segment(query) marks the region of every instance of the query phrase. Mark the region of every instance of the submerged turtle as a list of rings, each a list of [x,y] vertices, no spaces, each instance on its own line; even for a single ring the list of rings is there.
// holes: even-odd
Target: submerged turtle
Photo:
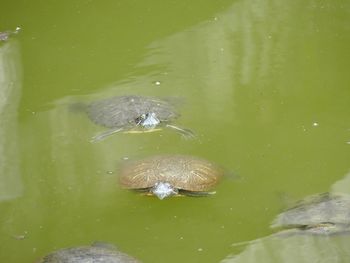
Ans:
[[[118,132],[129,132],[133,131],[139,132],[154,131],[161,126],[172,129],[180,133],[187,138],[195,137],[192,131],[188,129],[181,128],[169,123],[179,116],[173,104],[167,101],[158,99],[157,98],[129,95],[131,96],[119,96],[94,102],[88,105],[86,110],[89,117],[96,124],[106,127],[111,129],[95,136],[92,141],[98,141]]]
[[[86,246],[71,248],[62,249],[54,252],[44,257],[39,263],[84,263],[88,262],[95,263],[139,263],[141,262],[132,257],[128,255],[117,250],[113,245],[101,243],[96,243],[90,246]]]
[[[183,155],[159,155],[140,160],[128,162],[121,167],[120,176],[120,182],[121,186],[127,189],[132,189],[144,192],[150,195],[155,195],[161,199],[175,195],[203,196],[215,193],[210,191],[218,182],[223,173],[222,169],[216,165],[206,160],[195,157]]]
[[[0,32],[0,41],[7,41],[11,35],[14,35],[18,33],[21,29],[20,27],[15,27],[17,28],[13,31],[8,31]]]
[[[314,195],[308,197],[296,203],[296,205],[279,214],[270,227],[281,227],[290,230],[292,229],[299,233],[320,234],[330,234],[348,232],[350,229],[350,196],[345,194],[323,193],[322,194]]]

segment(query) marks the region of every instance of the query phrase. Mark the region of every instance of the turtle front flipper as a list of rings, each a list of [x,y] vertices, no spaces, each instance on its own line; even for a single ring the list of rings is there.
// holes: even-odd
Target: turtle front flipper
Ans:
[[[125,130],[125,129],[121,127],[121,129],[119,126],[118,128],[114,128],[98,134],[91,138],[90,142],[95,143],[105,139],[106,137],[110,137],[109,136],[114,134],[115,133],[121,132]]]
[[[196,136],[194,132],[192,130],[184,128],[179,127],[174,125],[168,124],[166,124],[165,127],[169,128],[181,134],[183,138],[188,139],[192,139],[196,138]]]
[[[181,189],[179,189],[179,195],[181,195],[193,197],[205,197],[216,194],[216,191],[204,191],[206,192],[198,191],[192,191]]]

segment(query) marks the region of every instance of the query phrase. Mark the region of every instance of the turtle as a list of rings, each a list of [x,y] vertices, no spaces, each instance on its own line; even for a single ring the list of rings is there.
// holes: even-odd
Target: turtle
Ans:
[[[174,104],[169,101],[151,97],[132,95],[124,95],[100,100],[87,105],[86,110],[88,117],[96,124],[110,129],[97,135],[92,138],[92,142],[96,142],[102,140],[111,135],[118,132],[139,132],[156,131],[163,127],[169,128],[178,132],[186,138],[194,138],[195,136],[191,130],[179,127],[171,124],[173,120],[179,117],[179,115],[176,110]]]
[[[11,35],[14,35],[18,33],[21,29],[20,27],[15,27],[17,28],[13,31],[8,31],[0,32],[0,41],[7,41]]]
[[[55,251],[47,255],[41,259],[38,263],[84,263],[88,262],[95,263],[140,263],[140,261],[128,255],[117,250],[115,246],[108,244],[99,242],[95,242],[95,243],[89,246],[83,246],[79,247],[67,248]]]
[[[121,166],[120,170],[119,183],[123,188],[135,190],[142,192],[148,195],[154,195],[161,199],[171,196],[205,196],[216,193],[210,191],[218,182],[224,173],[224,170],[219,166],[201,158],[192,156],[191,155],[157,155],[134,161],[128,161]]]
[[[310,234],[321,234],[325,235],[348,232],[350,229],[350,195],[341,193],[333,193],[328,192],[309,196],[299,201],[293,206],[278,215],[271,225],[272,228],[282,228],[296,232]]]

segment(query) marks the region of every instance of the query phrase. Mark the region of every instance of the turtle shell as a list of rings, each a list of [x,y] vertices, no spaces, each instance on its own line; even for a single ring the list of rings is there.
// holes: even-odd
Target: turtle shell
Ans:
[[[196,192],[208,191],[215,185],[216,185],[223,173],[222,169],[216,165],[206,160],[197,157],[182,155],[159,155],[140,160],[127,162],[121,167],[120,176],[120,182],[121,186],[127,189],[143,189],[150,188],[161,182],[167,182],[177,189]]]
[[[94,102],[87,106],[87,113],[90,119],[96,124],[110,128],[126,127],[130,126],[131,128],[136,125],[136,121],[141,115],[149,113],[154,113],[161,122],[166,122],[178,117],[174,106],[170,102],[151,97],[135,96],[132,95],[128,96],[120,96],[106,99]]]
[[[272,224],[272,227],[306,226],[317,226],[326,223],[346,225],[350,225],[350,196],[345,194],[323,193],[322,194],[314,195],[308,197],[300,201],[294,206],[279,214]]]
[[[69,248],[63,249],[53,252],[42,259],[39,263],[84,263],[88,262],[119,263],[139,263],[141,262],[132,257],[126,254],[119,251],[111,245],[93,245],[91,246],[85,246],[73,248]]]

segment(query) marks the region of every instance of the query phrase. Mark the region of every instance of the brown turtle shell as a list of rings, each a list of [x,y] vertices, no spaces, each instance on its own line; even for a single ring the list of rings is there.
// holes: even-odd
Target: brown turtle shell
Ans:
[[[223,169],[208,161],[197,157],[182,155],[159,155],[135,161],[126,162],[121,168],[120,173],[120,183],[122,187],[129,189],[144,189],[153,187],[157,182],[165,182],[169,183],[175,188],[188,191],[207,191],[217,184],[220,178],[224,174]]]

